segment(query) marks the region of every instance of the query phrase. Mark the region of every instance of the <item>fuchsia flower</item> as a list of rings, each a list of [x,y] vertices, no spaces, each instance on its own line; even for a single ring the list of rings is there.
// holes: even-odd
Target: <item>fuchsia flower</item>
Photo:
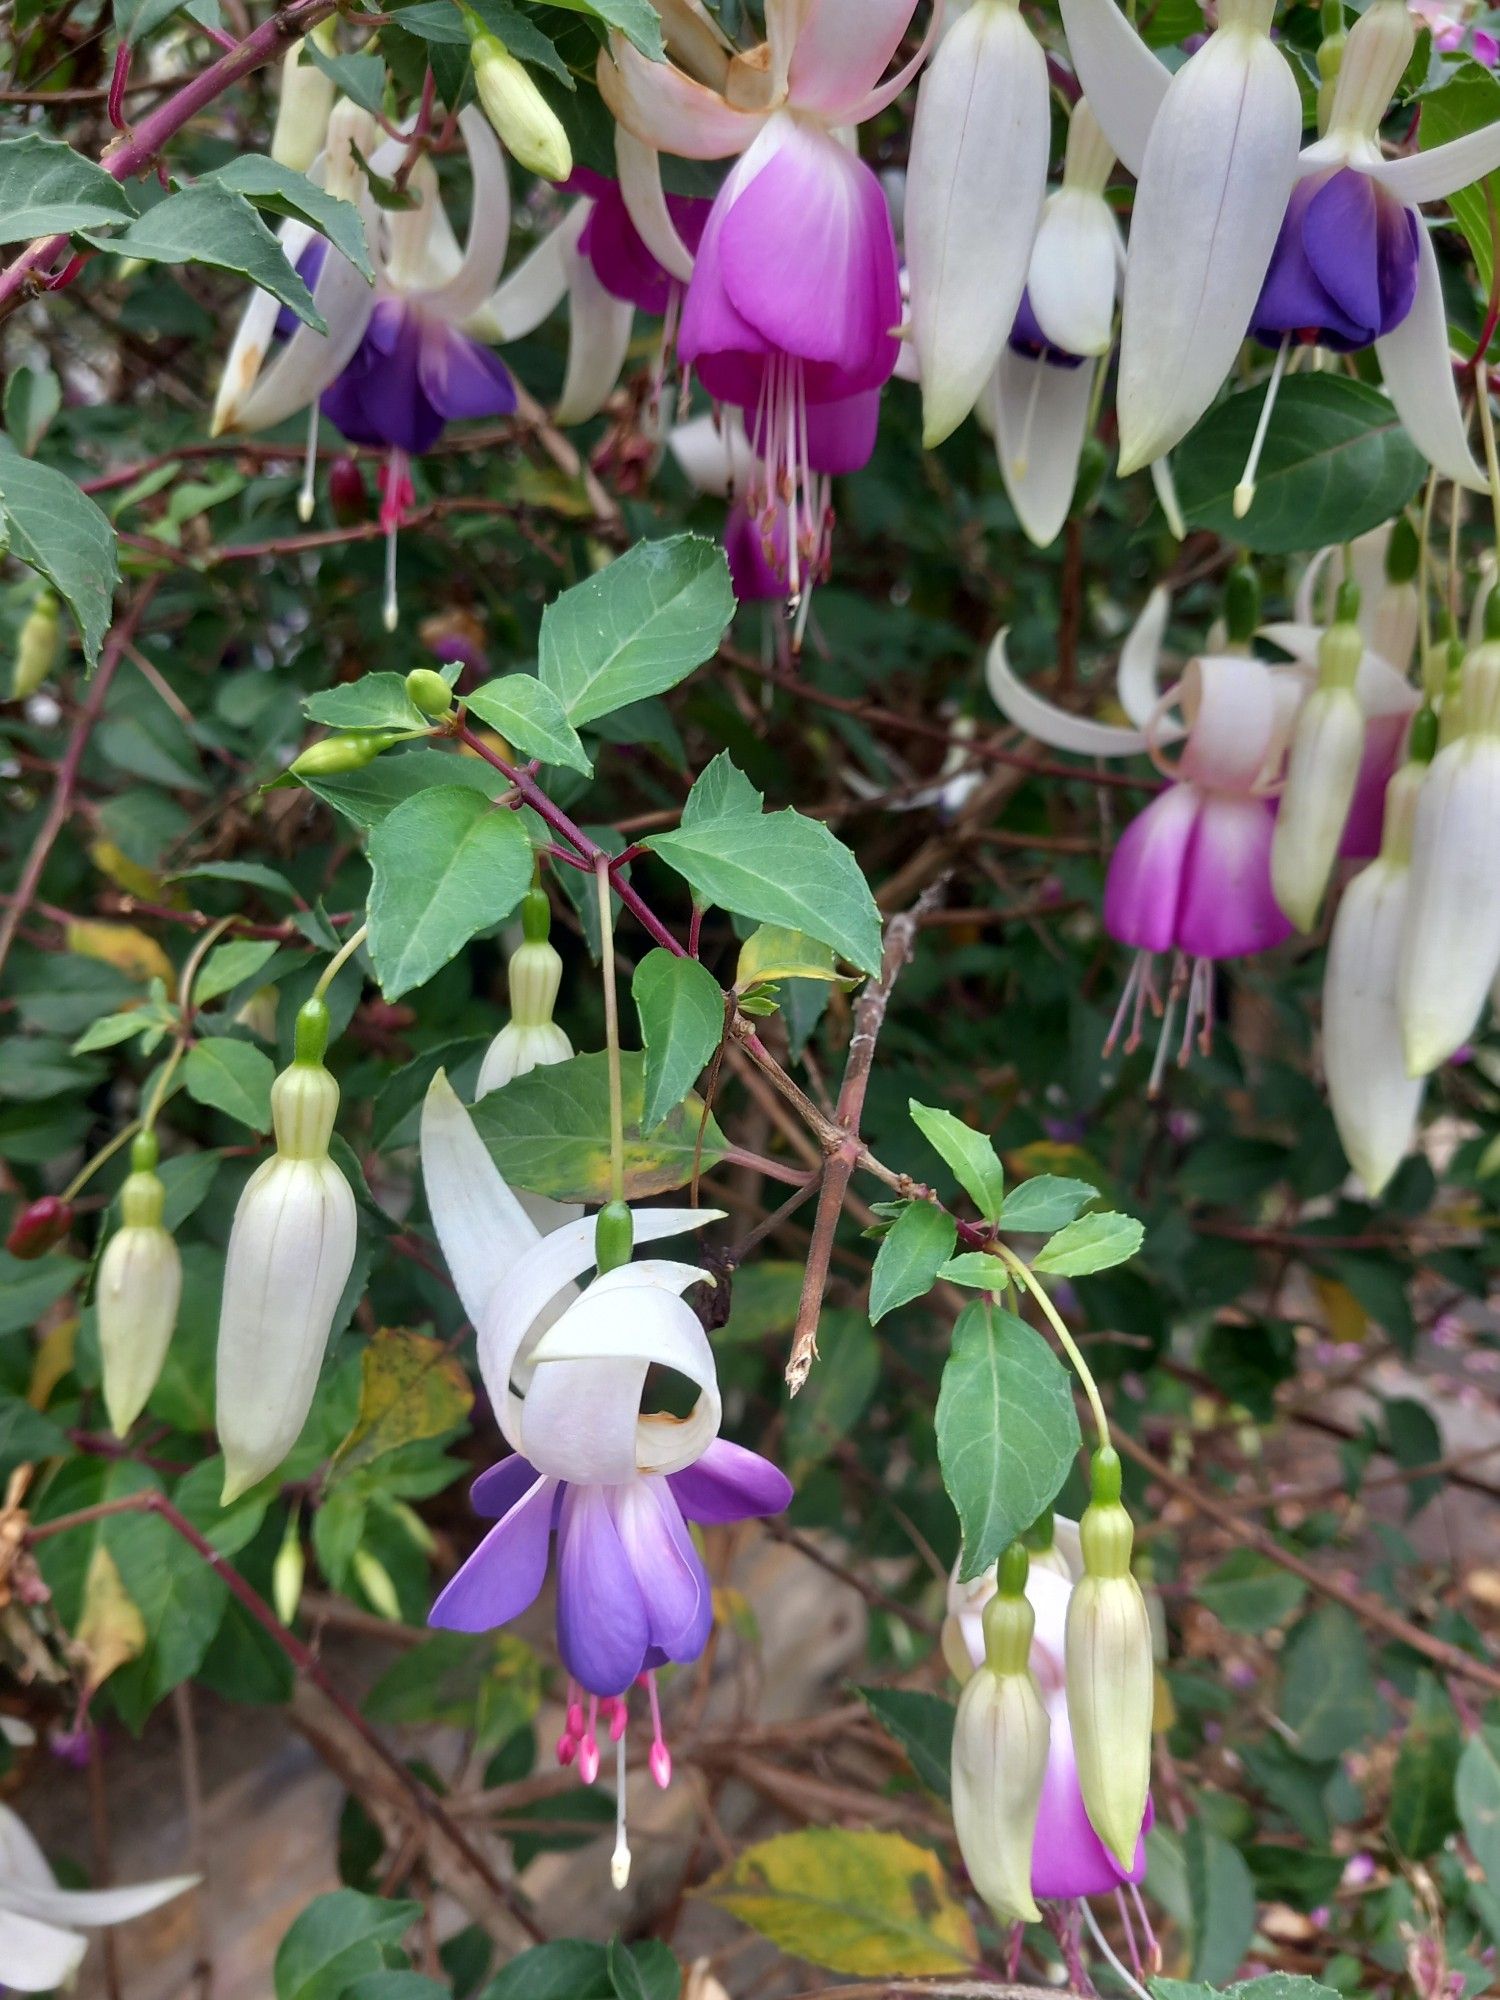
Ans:
[[[575,1281],[596,1261],[594,1218],[572,1220],[542,1236],[498,1171],[442,1071],[429,1089],[422,1120],[423,1172],[432,1218],[459,1296],[478,1335],[480,1370],[503,1434],[515,1453],[475,1482],[474,1505],[498,1522],[434,1604],[430,1623],[463,1631],[488,1631],[528,1609],[544,1584],[553,1536],[557,1545],[557,1636],[571,1686],[559,1756],[591,1783],[598,1773],[600,1719],[617,1745],[619,1830],[614,1876],[621,1887],[630,1863],[624,1835],[626,1696],[644,1675],[652,1723],[651,1773],[665,1787],[671,1774],[654,1677],[657,1668],[698,1658],[712,1628],[712,1592],[686,1524],[727,1522],[779,1511],[792,1497],[788,1481],[771,1463],[718,1438],[722,1410],[714,1358],[701,1322],[681,1295],[710,1274],[694,1266],[643,1258],[597,1276],[580,1291]],[[686,1419],[642,1412],[651,1370],[666,1369],[696,1386],[698,1399]],[[719,1218],[719,1211],[643,1208],[632,1215],[637,1244],[677,1235]]]
[[[926,49],[883,85],[879,81],[912,19],[916,0],[817,0],[798,6],[773,3],[767,10],[767,44],[746,56],[696,43],[690,56],[705,81],[672,63],[651,64],[617,34],[598,69],[600,90],[623,129],[643,146],[696,159],[741,155],[712,205],[686,296],[678,348],[713,396],[742,408],[765,468],[748,497],[770,561],[780,540],[774,517],[783,515],[788,591],[795,601],[826,567],[831,524],[827,491],[828,469],[812,439],[818,409],[878,393],[898,363],[902,305],[894,234],[880,182],[837,134],[884,109],[916,73]],[[851,424],[845,443],[868,435]],[[847,449],[836,469],[850,469]]]

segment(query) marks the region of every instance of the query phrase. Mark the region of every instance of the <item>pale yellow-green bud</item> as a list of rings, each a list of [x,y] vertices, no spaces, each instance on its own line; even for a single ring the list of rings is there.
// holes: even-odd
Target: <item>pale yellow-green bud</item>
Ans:
[[[271,1087],[272,1117],[279,1155],[285,1160],[300,1161],[326,1160],[339,1104],[339,1086],[323,1065],[297,1061],[279,1074]]]
[[[552,1019],[564,965],[554,947],[543,938],[524,941],[511,959],[508,971],[512,1018],[493,1040],[481,1068],[475,1094],[480,1098],[534,1069],[568,1060],[574,1054],[570,1038]]]
[[[1134,1528],[1119,1498],[1118,1460],[1112,1451],[1101,1451],[1095,1458],[1095,1497],[1079,1524],[1085,1572],[1069,1599],[1065,1633],[1066,1694],[1082,1798],[1095,1831],[1125,1869],[1133,1868],[1149,1790],[1154,1690],[1153,1645],[1149,1615],[1141,1589],[1129,1570]]]
[[[568,135],[523,64],[512,55],[503,42],[469,14],[472,62],[476,93],[485,113],[505,147],[520,165],[542,178],[558,183],[572,174],[573,159]]]
[[[301,1537],[299,1516],[294,1508],[273,1564],[272,1579],[272,1601],[278,1617],[284,1626],[291,1626],[300,1602],[305,1575],[305,1554]]]
[[[165,1190],[154,1170],[156,1141],[145,1133],[135,1142],[134,1169],[123,1184],[120,1196],[122,1223],[107,1245],[100,1261],[96,1290],[104,1398],[111,1426],[117,1436],[124,1437],[145,1405],[159,1377],[176,1322],[182,1286],[181,1258],[173,1237],[162,1224]]]
[[[24,700],[44,684],[56,666],[61,636],[59,604],[55,594],[45,589],[38,593],[22,626],[12,667],[11,699]]]
[[[265,986],[254,991],[237,1012],[235,1019],[237,1023],[248,1028],[261,1039],[269,1042],[275,1040],[277,1011],[279,998],[278,989],[273,986]]]
[[[355,1578],[377,1614],[393,1623],[401,1622],[401,1608],[394,1584],[388,1572],[375,1556],[363,1547],[353,1551],[352,1566]]]
[[[953,1815],[961,1852],[976,1888],[1001,1923],[1039,1920],[1031,1888],[1033,1843],[1050,1744],[1050,1723],[1029,1665],[1035,1615],[1023,1594],[1005,1587],[1015,1579],[1002,1576],[1000,1590],[984,1611],[985,1663],[971,1676],[960,1697],[955,1724],[951,1768]],[[1023,1551],[1017,1566],[1024,1591],[1025,1560]]]
[[[1327,668],[1299,714],[1293,735],[1286,778],[1272,839],[1271,866],[1273,892],[1282,911],[1304,933],[1312,927],[1334,866],[1357,785],[1365,742],[1365,717],[1350,679],[1342,679],[1345,660],[1341,652],[1336,659],[1336,674],[1330,679]],[[1343,628],[1336,626],[1324,637],[1324,649]],[[1358,664],[1359,642],[1355,632],[1355,668]]]
[[[303,40],[296,41],[283,61],[277,118],[270,149],[271,158],[294,171],[305,173],[323,149],[336,93],[334,81],[306,57]],[[335,25],[332,17],[312,29],[312,39],[324,54],[333,53]]]

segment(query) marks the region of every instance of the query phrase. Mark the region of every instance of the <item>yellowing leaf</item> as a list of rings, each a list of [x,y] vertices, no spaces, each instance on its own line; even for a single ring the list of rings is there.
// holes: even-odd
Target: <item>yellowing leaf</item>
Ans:
[[[27,1391],[27,1400],[37,1411],[45,1410],[55,1387],[72,1369],[80,1321],[76,1316],[61,1321],[47,1332],[35,1350],[30,1381]]]
[[[149,901],[180,908],[187,907],[187,898],[179,885],[166,883],[152,871],[133,861],[110,841],[99,839],[89,845],[88,854],[97,869],[127,894]]]
[[[1363,1307],[1347,1287],[1333,1279],[1314,1274],[1314,1285],[1326,1317],[1328,1338],[1338,1344],[1356,1344],[1363,1340],[1368,1328],[1368,1319]]]
[[[797,931],[770,925],[761,925],[746,941],[740,951],[735,980],[736,990],[743,992],[757,986],[793,978],[837,982],[841,977],[836,969],[832,949]]]
[[[144,1652],[148,1636],[143,1616],[125,1589],[117,1566],[107,1547],[101,1541],[95,1545],[85,1577],[82,1612],[74,1639],[86,1655],[85,1690],[91,1694],[118,1668]]]
[[[67,925],[66,939],[69,951],[110,964],[128,977],[145,984],[154,978],[161,978],[169,994],[175,991],[175,969],[159,944],[143,931],[123,923],[80,921]]]
[[[1042,1175],[1084,1180],[1102,1186],[1106,1178],[1104,1169],[1087,1149],[1070,1143],[1041,1139],[1018,1148],[1007,1149],[1003,1157],[1009,1175],[1014,1183]]]
[[[782,1835],[749,1848],[708,1885],[707,1894],[791,1955],[856,1978],[950,1973],[972,1970],[978,1957],[977,1942],[967,1914],[955,1896],[936,1855],[899,1834],[822,1827]]]
[[[356,1423],[336,1455],[339,1468],[345,1472],[411,1443],[439,1436],[460,1424],[473,1406],[473,1393],[461,1363],[440,1341],[403,1330],[381,1329],[363,1353],[361,1402]]]

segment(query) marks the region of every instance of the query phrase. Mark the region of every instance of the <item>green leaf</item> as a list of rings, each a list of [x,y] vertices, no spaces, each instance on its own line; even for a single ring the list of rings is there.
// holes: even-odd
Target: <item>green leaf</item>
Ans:
[[[1213,1984],[1230,1976],[1243,1960],[1253,1935],[1256,1909],[1254,1885],[1248,1866],[1237,1849],[1194,1816],[1183,1838],[1183,1851],[1193,1930],[1192,1976]]]
[[[90,241],[123,256],[174,266],[197,263],[239,274],[272,295],[318,333],[327,330],[308,289],[249,200],[207,180],[170,194],[116,237],[99,237],[93,232],[82,232]]]
[[[655,543],[642,543],[554,601],[544,613],[541,625],[539,675],[575,726],[675,686],[713,653],[736,608],[723,549],[701,537],[686,534]]]
[[[347,1985],[362,1974],[383,1969],[385,1944],[396,1944],[422,1912],[417,1902],[390,1902],[346,1889],[317,1897],[295,1920],[277,1951],[274,1970],[275,2000],[339,2000]]]
[[[864,971],[878,971],[881,954],[880,916],[856,859],[823,824],[789,810],[764,815],[759,793],[752,793],[756,810],[748,810],[745,783],[730,767],[735,783],[730,784],[718,767],[728,761],[721,756],[695,786],[678,832],[654,836],[644,843],[686,878],[700,903],[717,905],[736,916],[797,930],[824,943]],[[725,800],[724,810],[713,816],[705,804],[693,809],[701,786],[711,779],[712,798]]]
[[[1035,1271],[1068,1277],[1089,1275],[1123,1263],[1136,1254],[1144,1238],[1144,1226],[1135,1218],[1108,1211],[1080,1216],[1055,1234],[1030,1261]]]
[[[201,1005],[228,993],[257,974],[278,949],[274,941],[237,939],[216,947],[204,962],[193,983],[193,997],[195,1004]]]
[[[80,631],[86,661],[93,667],[110,620],[114,591],[119,580],[116,534],[99,507],[62,473],[18,454],[7,440],[0,440],[0,503],[9,532],[9,554],[41,574],[68,604]]]
[[[912,1098],[908,1103],[909,1115],[932,1147],[939,1153],[984,1219],[994,1224],[1000,1220],[1005,1200],[1004,1171],[991,1141],[945,1109],[927,1106]]]
[[[438,1630],[404,1653],[385,1671],[366,1697],[363,1707],[372,1720],[393,1725],[436,1725],[473,1732],[488,1746],[496,1745],[535,1717],[541,1698],[541,1666],[534,1651],[512,1633],[501,1631],[479,1635]]]
[[[1015,1280],[1010,1269],[999,1257],[984,1252],[966,1252],[947,1260],[936,1275],[949,1282],[981,1290],[1002,1292]]]
[[[403,1329],[381,1328],[361,1353],[361,1401],[355,1424],[334,1455],[332,1476],[342,1478],[409,1444],[448,1436],[461,1426],[473,1403],[473,1392],[461,1361],[439,1340]]]
[[[255,207],[304,222],[316,230],[370,282],[374,282],[365,225],[353,203],[331,195],[301,174],[262,154],[246,154],[205,177],[198,185],[216,185],[248,199]]]
[[[554,42],[542,32],[530,14],[504,0],[472,0],[473,10],[518,60],[543,70],[559,81],[570,93],[576,91],[575,80]]]
[[[105,228],[134,219],[137,210],[128,193],[108,172],[61,141],[32,133],[0,141],[0,243],[24,242],[56,234],[70,234],[85,229]]]
[[[0,1392],[0,1472],[8,1473],[18,1464],[38,1462],[68,1451],[69,1443],[66,1432],[51,1418],[36,1409],[22,1397],[6,1392]]]
[[[980,1954],[972,1928],[934,1853],[899,1834],[828,1827],[780,1835],[745,1849],[707,1886],[706,1894],[790,1955],[850,1976],[886,1980],[899,1975],[935,1975],[972,1970]]]
[[[1197,1597],[1229,1630],[1260,1634],[1282,1624],[1300,1608],[1307,1588],[1301,1579],[1252,1549],[1236,1549],[1198,1586]]]
[[[663,61],[664,55],[660,19],[648,0],[553,0],[555,4],[570,11],[590,15],[610,28],[620,31],[644,54],[653,61]]]
[[[670,1948],[658,1940],[648,1939],[629,1946],[616,1937],[607,1947],[607,1970],[615,2000],[677,2000],[681,1989],[680,1967]]]
[[[1313,1762],[1336,1759],[1374,1729],[1379,1706],[1368,1649],[1359,1622],[1342,1606],[1328,1605],[1311,1614],[1295,1627],[1285,1647],[1282,1718],[1295,1735],[1295,1746],[1302,1757]]]
[[[969,1582],[993,1564],[1004,1548],[1052,1504],[1081,1445],[1069,1376],[1044,1340],[1013,1313],[987,1301],[974,1301],[955,1324],[952,1349],[944,1369],[936,1415],[938,1453],[944,1484],[958,1513],[964,1535],[960,1580]]]
[[[502,1175],[512,1185],[562,1201],[602,1203],[610,1199],[608,1060],[600,1051],[537,1068],[484,1097],[473,1109],[473,1120]],[[633,1200],[674,1190],[691,1180],[703,1107],[695,1097],[685,1100],[661,1124],[643,1131],[643,1058],[628,1050],[620,1057],[624,1105],[626,1195]],[[702,1164],[705,1172],[723,1156],[724,1137],[710,1117],[703,1139]]]
[[[870,1279],[869,1310],[871,1324],[877,1324],[887,1313],[925,1294],[937,1279],[939,1268],[951,1257],[956,1239],[956,1223],[950,1214],[931,1203],[916,1200],[904,1208],[880,1244]]]
[[[494,680],[464,697],[465,706],[526,756],[590,776],[593,767],[555,692],[538,679],[519,673]]]
[[[314,65],[332,80],[341,94],[348,97],[362,108],[380,116],[383,110],[387,67],[379,54],[329,55],[319,47],[315,38],[309,36],[303,44],[303,59],[310,58]]]
[[[1159,2000],[1340,2000],[1338,1991],[1305,1976],[1274,1973],[1219,1989],[1194,1981],[1154,1978],[1150,1983],[1152,1994]]]
[[[1405,1471],[1434,1464],[1444,1458],[1444,1443],[1440,1428],[1427,1406],[1413,1398],[1388,1399],[1385,1406],[1386,1428],[1392,1454],[1398,1466]],[[1444,1475],[1437,1473],[1409,1481],[1406,1493],[1406,1518],[1411,1519],[1431,1500],[1444,1490]]]
[[[696,960],[679,957],[664,948],[656,948],[641,961],[633,977],[632,990],[639,1016],[644,1047],[644,1122],[648,1130],[683,1099],[712,1058],[725,1032],[724,996],[710,973]]]
[[[945,1800],[951,1796],[951,1760],[956,1711],[953,1702],[920,1690],[859,1686],[855,1689],[884,1728],[900,1743],[918,1777],[935,1795]]]
[[[19,1259],[0,1249],[0,1335],[31,1328],[46,1310],[71,1289],[84,1274],[85,1266],[56,1249],[42,1259],[34,1261]]]
[[[370,956],[386,998],[391,1001],[426,982],[476,935],[502,922],[515,909],[531,884],[533,853],[523,825],[512,812],[495,808],[480,794],[460,786],[443,786],[418,794],[393,810],[371,834],[369,848],[372,882],[367,911]]]
[[[196,1101],[216,1109],[257,1131],[267,1131],[271,1124],[270,1093],[276,1069],[267,1055],[246,1041],[212,1036],[193,1045],[183,1062],[182,1075],[185,1088]]]
[[[1463,1744],[1453,1705],[1436,1676],[1424,1670],[1418,1674],[1412,1714],[1398,1751],[1392,1784],[1388,1831],[1395,1847],[1410,1860],[1419,1861],[1436,1852],[1461,1823],[1454,1792]]]
[[[1072,1221],[1080,1209],[1098,1197],[1098,1189],[1083,1181],[1040,1174],[1020,1184],[1006,1196],[1002,1216],[1003,1227],[1008,1232],[1049,1233],[1060,1229]]]
[[[434,787],[464,787],[487,799],[497,799],[510,788],[505,776],[483,761],[424,745],[404,752],[384,754],[359,771],[328,778],[302,778],[302,785],[362,828],[374,828],[405,801]]]
[[[1211,529],[1260,554],[1286,554],[1350,540],[1394,517],[1414,495],[1426,474],[1425,462],[1401,426],[1390,402],[1374,388],[1340,375],[1300,375],[1283,382],[1262,452],[1255,500],[1246,517],[1235,519],[1232,493],[1242,477],[1266,390],[1262,387],[1239,392],[1210,412],[1174,453],[1173,464],[1179,501],[1188,524]]]
[[[564,1939],[541,1944],[512,1958],[482,1991],[478,2000],[614,2000],[614,1989],[609,1978],[606,1947],[581,1940]]]
[[[127,44],[133,45],[162,25],[184,5],[184,0],[114,0],[113,14],[116,33]]]
[[[342,730],[399,731],[426,729],[430,720],[419,711],[406,693],[406,676],[392,672],[376,672],[352,682],[318,691],[303,701],[303,708],[311,720]]]
[[[4,421],[13,443],[23,455],[31,457],[61,406],[62,392],[58,377],[49,367],[25,365],[15,370],[6,382],[4,396]]]
[[[682,829],[695,828],[735,818],[756,818],[763,812],[763,796],[749,779],[732,762],[727,752],[719,752],[694,783],[681,815]]]

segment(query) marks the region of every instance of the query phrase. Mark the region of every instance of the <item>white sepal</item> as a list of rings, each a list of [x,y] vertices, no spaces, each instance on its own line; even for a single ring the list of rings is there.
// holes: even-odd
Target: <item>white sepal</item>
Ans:
[[[660,155],[633,135],[624,125],[617,124],[615,131],[615,152],[620,191],[631,221],[649,251],[670,276],[685,285],[691,278],[695,259],[680,236],[666,199],[661,173]]]
[[[1156,714],[1161,700],[1160,677],[1161,655],[1170,609],[1171,593],[1164,585],[1155,585],[1122,645],[1117,673],[1116,690],[1120,706],[1137,730],[1145,731]],[[1158,741],[1171,741],[1179,732],[1173,726],[1158,734]]]
[[[1139,1585],[1131,1574],[1104,1576],[1086,1572],[1073,1587],[1067,1602],[1065,1633],[1067,1711],[1072,1731],[1080,1787],[1092,1826],[1123,1868],[1132,1869],[1148,1797],[1155,1688],[1153,1645],[1149,1614]]]
[[[1355,792],[1364,745],[1365,717],[1352,687],[1317,687],[1304,702],[1293,733],[1285,785],[1278,808],[1271,853],[1272,890],[1283,913],[1303,933],[1311,929],[1329,880]]]
[[[1408,912],[1399,963],[1398,1002],[1408,1074],[1424,1076],[1453,1054],[1469,1037],[1482,1013],[1500,958],[1500,899],[1494,888],[1495,855],[1500,852],[1500,738],[1487,733],[1461,736],[1439,751],[1424,779],[1417,806]]]
[[[1139,178],[1151,129],[1167,95],[1172,74],[1147,46],[1113,0],[1063,0],[1062,11],[1069,55],[1098,122],[1118,158]]]
[[[1058,708],[1021,681],[1009,666],[1006,643],[1009,628],[1002,628],[990,645],[986,663],[986,683],[993,700],[1007,719],[1042,743],[1087,756],[1117,757],[1141,753],[1147,745],[1143,730],[1101,722]]]
[[[1425,228],[1419,231],[1418,285],[1411,311],[1395,329],[1374,342],[1388,394],[1411,440],[1436,471],[1472,490],[1486,490],[1488,481],[1473,457],[1457,394],[1450,352],[1446,311],[1435,254]]]
[[[748,146],[765,121],[766,110],[739,110],[726,103],[718,91],[694,80],[669,63],[656,63],[641,54],[618,32],[598,58],[596,80],[601,97],[617,121],[651,149],[685,158],[716,159],[739,153]]]
[[[429,1212],[450,1274],[467,1317],[476,1330],[484,1324],[494,1294],[509,1283],[515,1265],[540,1242],[541,1234],[514,1191],[505,1182],[447,1077],[440,1068],[428,1088],[421,1118],[420,1145],[423,1177]]]
[[[476,314],[464,322],[464,330],[472,337],[499,343],[524,338],[549,318],[567,294],[571,259],[596,205],[584,198],[573,205],[565,216],[500,284]]]
[[[1083,189],[1063,186],[1046,199],[1031,256],[1027,285],[1031,308],[1043,333],[1052,345],[1073,355],[1096,356],[1107,352],[1112,342],[1118,279],[1123,253],[1118,227],[1103,195]]]
[[[568,255],[569,343],[565,383],[553,416],[560,425],[582,424],[598,414],[618,384],[630,344],[635,315],[632,302],[614,297],[600,281],[589,259],[575,249]]]
[[[1409,207],[1444,198],[1480,180],[1500,166],[1500,121],[1492,121],[1479,129],[1436,147],[1392,160],[1378,159],[1368,164],[1364,170]]]
[[[676,426],[668,433],[667,445],[684,475],[698,492],[721,498],[745,491],[756,473],[759,462],[744,427],[742,415],[734,406],[726,405]]]
[[[1173,447],[1209,406],[1228,373],[1245,335],[1296,176],[1302,108],[1295,80],[1282,51],[1256,28],[1218,28],[1172,78],[1146,147],[1132,220],[1124,290],[1119,406],[1122,476],[1139,469]],[[1091,101],[1100,109],[1094,85],[1085,78]]]
[[[1007,347],[1002,351],[994,379],[992,407],[997,458],[1005,488],[1026,537],[1037,547],[1048,547],[1063,529],[1072,503],[1091,410],[1095,367],[1086,363],[1073,368],[1058,367]]]

